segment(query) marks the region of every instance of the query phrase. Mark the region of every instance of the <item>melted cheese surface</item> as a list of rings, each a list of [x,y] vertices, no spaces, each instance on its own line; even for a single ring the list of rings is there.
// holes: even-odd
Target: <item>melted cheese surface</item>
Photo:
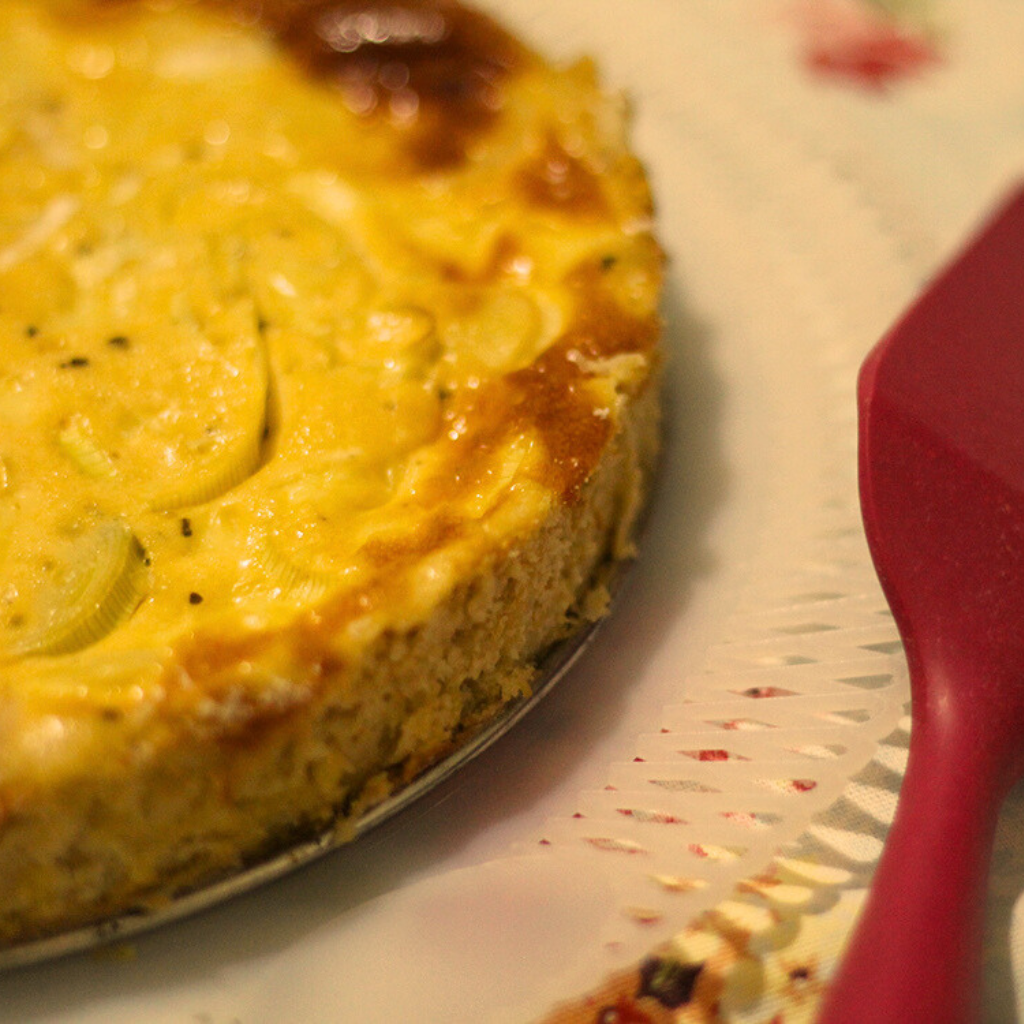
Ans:
[[[306,4],[334,16],[334,51],[356,57],[329,61],[294,0],[277,0],[256,23],[241,2],[134,3],[127,0],[5,0],[0,10],[0,405],[0,684],[44,699],[135,701],[176,673],[228,660],[241,675],[276,629],[338,628],[374,608],[411,616],[449,583],[459,564],[444,552],[500,546],[557,502],[574,500],[611,433],[623,391],[645,377],[654,340],[660,256],[647,231],[648,201],[642,174],[614,136],[619,116],[599,94],[588,64],[553,71],[485,21],[448,2],[423,4],[415,59],[406,59],[398,5]],[[430,84],[454,49],[480,91],[473,115],[438,101]],[[354,17],[376,10],[378,37]],[[385,583],[405,579],[398,597]]]

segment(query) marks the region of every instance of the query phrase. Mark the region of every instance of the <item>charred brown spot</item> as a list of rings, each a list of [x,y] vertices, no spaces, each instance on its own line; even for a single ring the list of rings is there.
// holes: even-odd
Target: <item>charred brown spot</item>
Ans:
[[[377,566],[384,567],[398,563],[405,564],[439,549],[457,539],[465,531],[462,522],[441,515],[421,524],[416,530],[391,537],[376,537],[368,541],[361,551]]]
[[[337,87],[350,109],[369,120],[385,120],[402,132],[408,153],[416,169],[438,169],[458,165],[465,159],[472,140],[492,126],[501,108],[503,80],[531,59],[526,49],[490,18],[453,0],[198,0],[201,5],[251,24],[262,25],[311,76]],[[89,0],[93,9],[124,10],[139,4],[140,0]]]
[[[340,89],[351,109],[368,117],[385,118],[408,132],[407,145],[418,166],[429,169],[456,165],[464,159],[470,140],[490,127],[500,109],[502,80],[525,59],[523,48],[489,18],[449,0],[421,0],[411,3],[398,0],[288,0],[263,4],[265,19],[284,44],[313,75],[327,80]]]
[[[495,454],[511,436],[535,433],[546,449],[542,482],[570,502],[578,501],[585,483],[597,465],[614,427],[599,411],[587,383],[590,378],[585,362],[632,352],[648,352],[656,344],[661,327],[656,316],[637,317],[622,308],[603,286],[600,259],[573,270],[569,283],[576,296],[575,312],[565,333],[529,366],[452,396],[443,413],[449,451],[435,482],[423,490],[426,497],[433,491],[449,496],[482,486],[495,466]]]
[[[577,295],[576,314],[564,340],[581,354],[593,360],[630,352],[647,352],[653,349],[659,339],[661,327],[657,316],[637,317],[622,308],[603,285],[602,279],[606,272],[605,259],[597,259],[580,265],[569,275],[569,283]]]
[[[447,422],[468,424],[466,431],[453,430],[448,443],[450,455],[436,481],[437,492],[451,493],[453,488],[463,493],[486,485],[488,475],[495,471],[497,450],[513,435],[536,432],[547,451],[542,482],[571,502],[577,500],[607,441],[611,428],[609,422],[595,414],[593,403],[585,391],[586,374],[569,358],[563,345],[550,349],[531,365],[457,399],[446,412]]]
[[[522,255],[522,249],[517,239],[511,234],[503,233],[497,239],[486,261],[478,270],[471,272],[461,265],[453,261],[443,261],[438,263],[438,270],[442,278],[447,282],[455,284],[486,284],[495,282],[502,277],[516,274],[516,262]]]
[[[532,59],[528,50],[492,19],[453,0],[197,0],[200,5],[246,23],[263,26],[310,75],[337,88],[356,115],[391,123],[404,134],[405,147],[416,169],[435,170],[463,163],[472,140],[489,129],[501,109],[503,80]],[[142,5],[140,0],[79,0],[79,9],[118,12]]]
[[[532,426],[538,430],[546,446],[549,461],[546,482],[571,502],[578,500],[584,484],[596,466],[611,433],[611,421],[597,415],[591,398],[585,390],[586,375],[572,359],[572,348],[563,341],[546,352],[531,365],[511,375],[509,381],[513,387],[520,387],[525,397],[518,407],[524,426]]]
[[[556,136],[552,135],[547,138],[544,148],[531,160],[520,168],[514,180],[516,187],[530,205],[539,209],[578,217],[599,218],[608,214],[609,208],[598,177],[582,160],[568,152]]]

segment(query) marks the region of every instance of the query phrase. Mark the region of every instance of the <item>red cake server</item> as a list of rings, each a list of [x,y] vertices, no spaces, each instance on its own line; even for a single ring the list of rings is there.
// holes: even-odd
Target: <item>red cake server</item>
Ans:
[[[980,1013],[980,966],[988,865],[1000,806],[1008,789],[1024,774],[1024,184],[866,359],[859,381],[861,503],[871,554],[904,643],[911,678],[912,724],[909,761],[896,815],[864,912],[820,1015],[824,1024],[970,1024]]]

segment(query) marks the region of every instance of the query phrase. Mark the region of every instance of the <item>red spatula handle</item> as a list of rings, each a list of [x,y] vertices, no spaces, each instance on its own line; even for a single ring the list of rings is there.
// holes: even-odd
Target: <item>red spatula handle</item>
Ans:
[[[983,923],[988,868],[1001,794],[1001,767],[989,764],[970,731],[946,731],[940,723],[916,730],[897,813],[861,919],[838,974],[830,988],[819,1019],[821,1024],[969,1024],[977,1020]]]

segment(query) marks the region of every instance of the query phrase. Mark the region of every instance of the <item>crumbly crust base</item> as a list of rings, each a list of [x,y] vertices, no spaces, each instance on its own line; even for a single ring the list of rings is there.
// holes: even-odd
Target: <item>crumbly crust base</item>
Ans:
[[[153,748],[128,766],[102,776],[75,774],[9,813],[0,840],[1,880],[0,943],[24,942],[130,910],[159,908],[177,895],[273,853],[298,836],[330,827],[347,836],[358,816],[444,756],[516,698],[529,693],[538,656],[581,625],[599,607],[608,567],[632,555],[632,539],[650,483],[658,439],[658,393],[652,384],[630,403],[615,437],[576,503],[559,503],[538,528],[482,562],[451,589],[427,620],[378,635],[357,663],[326,674],[315,692],[272,721],[239,722],[213,742],[195,722],[172,744],[157,748],[157,735],[135,737],[136,749]],[[154,735],[165,725],[158,720],[150,724]]]

